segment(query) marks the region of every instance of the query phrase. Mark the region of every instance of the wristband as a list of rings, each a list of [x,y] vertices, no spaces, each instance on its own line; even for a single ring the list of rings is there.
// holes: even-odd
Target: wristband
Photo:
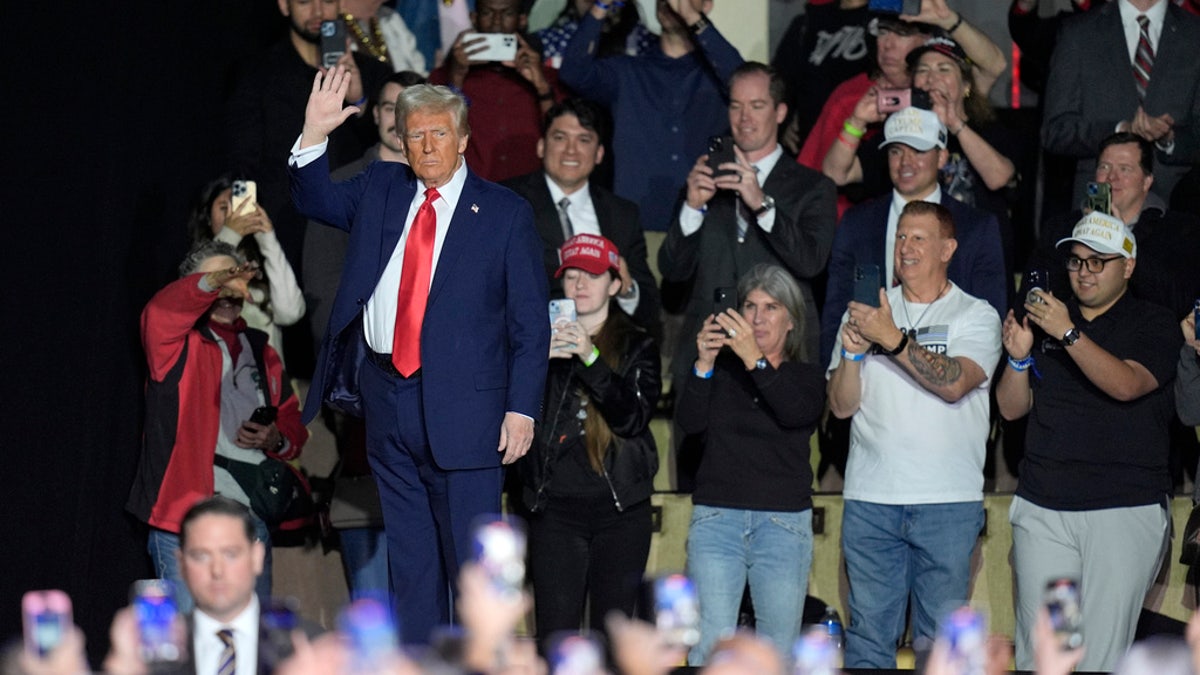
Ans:
[[[959,13],[956,21],[950,28],[946,30],[947,35],[953,34],[958,28],[960,28],[964,21],[964,19],[961,13]]]
[[[1007,357],[1009,367],[1018,372],[1024,372],[1034,365],[1034,360],[1031,354],[1023,359],[1017,360],[1010,356]]]
[[[368,98],[365,94],[360,99],[350,104],[350,105],[354,106],[361,107],[367,102]]]
[[[902,339],[894,349],[885,351],[891,356],[897,356],[902,352],[909,342],[909,336],[906,331],[902,331]]]
[[[698,370],[694,365],[692,371],[696,377],[703,379],[711,379],[713,376],[713,369],[703,373]]]
[[[596,361],[600,355],[600,351],[597,346],[593,346],[593,350],[587,357],[583,359],[583,363],[585,367],[591,367]]]
[[[853,152],[857,152],[857,142],[852,143],[849,139],[848,141],[846,134],[844,132],[837,135],[837,141],[845,146]]]
[[[851,353],[842,348],[841,351],[841,359],[848,361],[860,361],[866,358],[866,353]]]
[[[843,131],[858,139],[862,139],[865,134],[865,130],[860,129],[855,126],[848,120],[845,120],[843,127]]]

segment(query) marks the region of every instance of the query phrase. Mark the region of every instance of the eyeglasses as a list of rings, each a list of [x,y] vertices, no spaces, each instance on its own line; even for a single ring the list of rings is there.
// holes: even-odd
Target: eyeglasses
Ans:
[[[1098,274],[1102,272],[1108,262],[1125,259],[1121,255],[1109,258],[1101,258],[1097,257],[1081,258],[1075,256],[1067,257],[1066,264],[1067,271],[1078,272],[1086,265],[1087,270],[1091,273]]]

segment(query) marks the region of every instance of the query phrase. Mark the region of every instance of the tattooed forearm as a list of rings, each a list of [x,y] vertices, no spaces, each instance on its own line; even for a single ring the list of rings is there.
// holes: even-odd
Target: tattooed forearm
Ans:
[[[945,387],[954,384],[962,377],[962,365],[955,359],[944,354],[939,354],[928,350],[923,347],[915,340],[910,340],[906,351],[916,375],[935,388]]]

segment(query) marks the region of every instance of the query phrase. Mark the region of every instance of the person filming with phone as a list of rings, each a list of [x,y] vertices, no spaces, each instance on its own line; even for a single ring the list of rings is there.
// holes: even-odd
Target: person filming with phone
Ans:
[[[1171,388],[1183,339],[1170,311],[1128,293],[1130,278],[1139,262],[1139,242],[1122,220],[1094,211],[1081,218],[1069,237],[1057,243],[1068,252],[1061,273],[1069,279],[1072,297],[1036,290],[1024,301],[1025,316],[1019,321],[1011,310],[1004,323],[1003,338],[1008,361],[995,393],[1000,412],[1008,420],[1029,416],[1019,484],[1009,512],[1013,533],[1013,564],[1016,586],[1016,662],[1019,670],[1033,667],[1033,653],[1029,638],[1047,580],[1066,577],[1079,580],[1086,652],[1078,667],[1082,671],[1111,671],[1133,640],[1143,602],[1157,575],[1164,551],[1170,551],[1168,505],[1172,485],[1168,469],[1169,423],[1174,416]]]
[[[968,601],[972,553],[984,522],[983,469],[989,431],[989,386],[1000,355],[999,313],[986,302],[967,293],[949,278],[948,270],[959,245],[950,209],[932,202],[912,201],[902,209],[896,231],[894,265],[899,287],[862,289],[843,314],[828,373],[830,412],[839,419],[851,418],[850,447],[845,481],[842,543],[850,589],[849,606],[852,621],[846,631],[845,668],[895,669],[897,648],[911,601],[913,644],[934,640],[939,620]],[[926,653],[918,646],[917,669],[921,671]]]
[[[249,506],[251,487],[240,484],[234,472],[239,467],[255,468],[270,456],[287,461],[297,458],[309,434],[300,419],[299,403],[277,352],[267,344],[267,334],[247,327],[241,313],[257,271],[227,242],[211,241],[194,248],[180,266],[181,278],[162,289],[150,300],[142,315],[142,341],[149,366],[142,454],[126,509],[151,527],[148,547],[157,576],[181,584],[177,555],[180,545],[179,531],[185,513],[197,499],[221,494]],[[254,520],[258,538],[266,548],[266,566],[258,582],[259,595],[269,599],[271,586],[269,525],[259,513]],[[180,609],[190,610],[191,599],[180,587]]]
[[[690,374],[682,381],[675,419],[685,433],[704,435],[703,453],[697,475],[687,545],[687,573],[695,583],[701,610],[700,641],[689,653],[689,665],[702,666],[718,639],[735,629],[744,588],[748,580],[759,634],[769,639],[781,655],[787,655],[799,632],[812,556],[812,472],[809,460],[810,438],[825,407],[820,366],[802,358],[808,330],[800,286],[788,271],[778,265],[758,264],[737,282],[737,307],[708,315],[696,337],[697,354]]]
[[[538,635],[542,641],[557,631],[578,631],[583,625],[584,607],[589,607],[590,627],[600,631],[610,611],[632,616],[650,548],[652,525],[650,500],[659,457],[649,426],[659,397],[661,378],[658,346],[652,337],[619,308],[616,297],[621,288],[620,253],[608,238],[583,233],[564,242],[556,277],[560,278],[566,300],[551,300],[561,318],[553,324],[542,418],[532,449],[518,464],[524,484],[524,503],[530,511],[530,560]]]

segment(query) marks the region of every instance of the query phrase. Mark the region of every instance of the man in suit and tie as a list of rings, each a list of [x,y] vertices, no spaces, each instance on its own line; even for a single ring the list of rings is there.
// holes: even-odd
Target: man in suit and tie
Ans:
[[[503,468],[527,453],[540,409],[549,345],[547,281],[539,264],[541,246],[528,202],[470,172],[463,158],[469,135],[465,100],[447,87],[423,85],[406,88],[396,102],[397,128],[411,166],[377,161],[352,180],[336,185],[330,181],[322,147],[329,134],[357,110],[342,105],[347,74],[339,68],[315,79],[302,133],[291,155],[293,196],[300,213],[351,233],[346,262],[304,412],[306,422],[315,416],[323,402],[352,411],[359,404],[366,421],[368,457],[380,491],[389,548],[390,570],[403,639],[409,643],[426,643],[434,627],[449,620],[451,582],[471,553],[471,523],[480,514],[499,511]]]
[[[600,235],[612,241],[623,254],[620,260],[621,289],[617,297],[619,306],[641,326],[661,339],[660,311],[661,305],[656,281],[647,263],[647,248],[636,205],[589,181],[590,175],[606,154],[603,139],[607,137],[604,113],[593,102],[573,97],[555,105],[547,112],[537,150],[544,169],[507,181],[503,184],[529,201],[534,211],[535,222],[543,244],[543,265],[554,297],[562,297],[561,284],[552,280],[560,265],[559,250],[567,239],[577,234]]]
[[[1200,20],[1169,0],[1115,0],[1089,12],[1080,13],[1064,20],[1051,61],[1045,95],[1042,141],[1047,151],[1078,158],[1074,192],[1077,204],[1084,194],[1084,185],[1095,174],[1095,149],[1106,136],[1117,131],[1129,131],[1155,144],[1155,173],[1154,192],[1166,201],[1174,185],[1200,153]]]
[[[829,276],[821,322],[820,345],[822,364],[828,367],[843,315],[852,297],[855,265],[873,264],[878,267],[882,284],[888,289],[895,285],[894,254],[899,215],[908,202],[917,200],[939,203],[948,209],[955,224],[957,247],[948,269],[948,278],[968,294],[986,301],[1001,315],[1007,312],[1007,290],[1009,282],[1006,278],[998,223],[995,216],[965,205],[940,190],[937,172],[947,160],[947,130],[933,112],[916,108],[907,108],[891,115],[885,123],[883,150],[886,154],[890,178],[894,186],[891,194],[859,204],[846,212],[834,238],[829,264]]]
[[[780,264],[797,278],[804,297],[806,359],[815,359],[817,314],[809,281],[824,270],[834,235],[836,190],[830,179],[793,161],[777,142],[778,129],[787,112],[782,80],[772,67],[749,61],[734,71],[730,79],[729,119],[736,160],[717,167],[725,175],[715,175],[705,154],[697,160],[688,176],[684,200],[676,212],[659,255],[659,266],[665,281],[691,282],[691,293],[686,305],[684,322],[672,362],[672,374],[679,381],[688,376],[696,357],[695,337],[707,316],[713,312],[713,293],[716,288],[735,288],[740,277],[757,263]]]

